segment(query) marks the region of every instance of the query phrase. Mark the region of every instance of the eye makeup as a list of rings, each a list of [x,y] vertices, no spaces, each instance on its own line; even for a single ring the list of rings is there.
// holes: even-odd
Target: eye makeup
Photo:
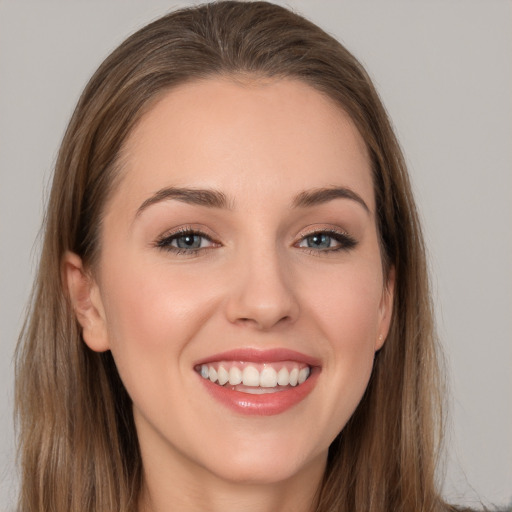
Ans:
[[[221,247],[222,244],[214,239],[203,231],[186,226],[178,229],[170,233],[165,234],[156,240],[154,246],[161,249],[179,256],[189,256],[196,255],[201,252]],[[297,242],[292,246],[315,255],[325,255],[342,251],[348,251],[357,246],[358,242],[345,231],[330,228],[328,229],[317,229],[301,233]]]
[[[299,240],[295,245],[296,247],[307,250],[312,253],[318,254],[333,253],[341,251],[348,251],[356,247],[358,242],[351,236],[347,233],[343,231],[331,228],[329,229],[320,229],[314,230],[308,233],[302,233]]]
[[[188,227],[182,227],[175,231],[164,235],[155,241],[155,247],[178,255],[189,256],[198,254],[200,251],[209,250],[222,245],[215,241],[205,233],[199,230]]]

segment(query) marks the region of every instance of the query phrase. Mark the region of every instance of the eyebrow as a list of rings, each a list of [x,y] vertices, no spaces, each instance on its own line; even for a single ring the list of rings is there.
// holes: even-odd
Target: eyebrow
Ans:
[[[233,209],[225,194],[222,192],[211,189],[203,189],[172,187],[167,187],[160,190],[144,201],[138,209],[135,217],[137,217],[145,210],[152,205],[164,201],[172,199],[189,204],[202,206],[210,208],[227,209]],[[292,202],[292,208],[302,208],[315,206],[329,202],[335,199],[349,199],[354,201],[361,205],[366,212],[370,213],[369,208],[363,199],[357,193],[350,189],[345,187],[327,187],[303,191],[296,195]]]
[[[185,203],[213,208],[221,208],[225,209],[229,208],[228,202],[224,193],[209,189],[198,189],[171,187],[167,187],[158,191],[149,198],[145,200],[137,210],[136,217],[140,215],[143,211],[153,204],[172,199],[180,201]]]
[[[292,205],[294,208],[309,207],[318,205],[340,198],[353,200],[362,206],[366,212],[370,213],[370,209],[362,197],[352,190],[345,187],[327,187],[325,188],[321,188],[300,192],[294,199]]]

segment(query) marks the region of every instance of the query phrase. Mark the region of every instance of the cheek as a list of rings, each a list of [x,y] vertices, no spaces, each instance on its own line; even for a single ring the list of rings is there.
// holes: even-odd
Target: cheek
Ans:
[[[383,288],[382,274],[376,269],[380,268],[372,264],[366,265],[362,264],[348,270],[344,268],[326,275],[321,278],[304,282],[303,288],[309,290],[309,297],[307,304],[311,311],[311,316],[315,318],[325,333],[326,338],[335,345],[342,344],[352,348],[361,347],[368,343],[373,346],[378,336],[381,314],[380,308]]]
[[[308,289],[317,291],[310,294],[308,315],[321,339],[323,352],[328,355],[324,360],[323,370],[328,377],[326,395],[326,414],[331,418],[329,423],[333,426],[332,434],[336,435],[343,427],[353,413],[363,395],[368,383],[373,366],[376,342],[378,338],[381,319],[380,307],[382,294],[382,275],[374,270],[375,266],[365,267],[361,266],[348,272],[332,273],[329,280],[324,280],[328,285],[323,291],[309,283]]]
[[[209,290],[215,289],[204,276],[193,277],[182,272],[171,271],[163,265],[148,264],[142,261],[129,263],[107,269],[104,289],[108,292],[104,299],[110,346],[118,367],[121,374],[144,372],[148,375],[154,375],[156,369],[161,368],[163,372],[169,372],[171,365],[175,367],[173,371],[180,370],[176,365],[183,350],[209,317],[213,309],[213,301]]]

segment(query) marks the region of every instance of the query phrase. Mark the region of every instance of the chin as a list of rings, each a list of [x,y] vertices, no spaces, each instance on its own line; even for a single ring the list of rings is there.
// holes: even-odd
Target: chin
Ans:
[[[279,448],[273,449],[272,443],[265,444],[255,443],[252,449],[238,450],[234,453],[226,453],[222,460],[208,461],[207,467],[209,471],[225,481],[238,484],[259,485],[265,485],[281,483],[301,473],[307,474],[314,473],[322,473],[327,459],[327,451],[317,454],[304,455],[305,449],[297,451],[298,447],[285,449],[287,443],[281,442]]]

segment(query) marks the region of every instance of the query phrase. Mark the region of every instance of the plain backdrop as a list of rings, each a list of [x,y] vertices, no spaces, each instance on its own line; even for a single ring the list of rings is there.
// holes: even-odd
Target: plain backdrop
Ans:
[[[369,0],[293,1],[286,2],[342,41],[367,67],[389,112],[406,155],[425,228],[441,339],[447,356],[451,391],[451,424],[448,429],[446,475],[441,479],[446,497],[455,502],[476,505],[478,500],[503,506],[512,502],[512,8],[511,0],[433,0],[415,1]],[[169,10],[192,2],[166,2],[153,0],[49,1],[0,0],[0,425],[0,508],[12,511],[17,485],[12,414],[13,390],[12,355],[37,262],[38,246],[35,240],[41,222],[44,200],[60,139],[83,86],[104,57],[131,32]]]

